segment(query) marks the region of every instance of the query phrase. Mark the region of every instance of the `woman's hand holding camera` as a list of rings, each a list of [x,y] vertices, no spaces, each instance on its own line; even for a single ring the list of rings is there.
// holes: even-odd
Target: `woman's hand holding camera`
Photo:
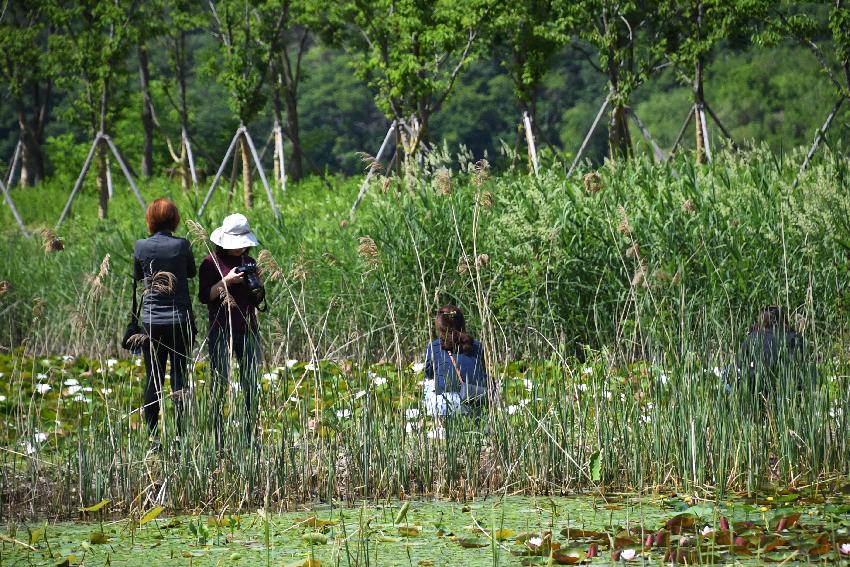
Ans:
[[[234,269],[227,274],[217,283],[210,288],[210,301],[214,301],[217,300],[223,296],[226,289],[226,287],[244,283],[244,275]]]
[[[237,271],[238,270],[233,269],[226,275],[224,277],[222,281],[227,285],[232,285],[239,284],[244,282],[244,278],[242,273]]]

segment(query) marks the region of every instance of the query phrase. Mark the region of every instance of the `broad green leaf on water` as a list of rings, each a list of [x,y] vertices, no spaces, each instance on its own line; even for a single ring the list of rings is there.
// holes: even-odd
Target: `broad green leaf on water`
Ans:
[[[464,548],[482,548],[490,546],[490,542],[484,541],[480,539],[466,538],[462,538],[457,540],[459,545]]]
[[[56,563],[56,567],[70,567],[71,565],[75,565],[79,563],[79,559],[74,555],[72,554],[67,556],[62,560]]]
[[[106,544],[108,540],[106,536],[103,532],[92,532],[89,537],[90,544],[101,545]]]
[[[497,541],[503,541],[511,538],[515,536],[515,532],[511,529],[503,528],[504,529],[499,529],[494,532],[494,536]]]
[[[110,503],[110,499],[104,499],[99,502],[93,505],[88,507],[80,508],[79,511],[84,512],[96,512],[100,510]]]
[[[585,551],[580,549],[573,549],[569,550],[556,550],[552,552],[552,558],[554,563],[560,565],[569,565],[576,564],[584,560],[587,555]]]
[[[319,528],[336,525],[337,522],[334,520],[324,520],[319,518],[315,516],[312,516],[305,519],[298,521],[305,524],[310,527]]]
[[[157,518],[164,510],[164,506],[156,506],[145,513],[142,517],[140,521],[140,526],[143,526]]]
[[[393,523],[398,524],[405,520],[407,514],[410,507],[410,501],[406,501],[401,507],[397,514]]]
[[[378,539],[379,542],[388,543],[397,543],[403,540],[400,539],[402,538],[385,535],[381,535]]]
[[[241,553],[235,552],[229,556],[230,561],[239,561],[242,557]]]
[[[31,546],[36,544],[45,539],[46,528],[37,528],[30,531],[29,543]]]
[[[323,545],[328,543],[328,537],[324,534],[313,532],[308,532],[303,535],[302,538],[305,542],[309,543],[312,545]]]
[[[206,551],[197,550],[199,551],[183,551],[182,550],[181,555],[186,558],[197,558],[202,557],[206,555]]]
[[[283,567],[321,567],[321,563],[318,559],[314,559],[308,558],[308,559],[296,561],[287,564]]]
[[[601,481],[601,451],[597,451],[591,456],[590,463],[590,469],[591,479],[593,482],[597,482]]]
[[[422,527],[418,526],[400,526],[398,529],[399,535],[406,537],[414,537],[420,535]]]

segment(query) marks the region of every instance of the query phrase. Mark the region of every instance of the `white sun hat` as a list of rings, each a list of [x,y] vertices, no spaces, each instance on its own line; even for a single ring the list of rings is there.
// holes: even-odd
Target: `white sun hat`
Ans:
[[[229,250],[253,247],[259,245],[258,240],[250,228],[248,220],[245,216],[239,213],[235,213],[225,217],[221,226],[215,229],[210,236],[210,240],[215,244],[225,249]]]

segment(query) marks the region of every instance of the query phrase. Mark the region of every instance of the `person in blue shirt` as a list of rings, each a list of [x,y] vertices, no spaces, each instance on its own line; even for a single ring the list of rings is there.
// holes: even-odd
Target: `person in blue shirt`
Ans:
[[[440,416],[462,413],[468,413],[471,409],[487,402],[490,390],[490,381],[487,375],[483,348],[480,341],[472,338],[466,331],[465,319],[460,309],[454,305],[445,305],[438,310],[435,320],[437,338],[427,346],[425,354],[425,404],[427,412],[433,415]]]

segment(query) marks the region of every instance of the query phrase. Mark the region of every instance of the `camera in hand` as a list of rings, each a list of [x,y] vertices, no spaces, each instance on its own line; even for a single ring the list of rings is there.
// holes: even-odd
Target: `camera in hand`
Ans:
[[[252,300],[253,306],[258,307],[262,303],[265,297],[265,289],[259,278],[256,262],[250,261],[243,261],[243,264],[234,268],[235,272],[243,275],[243,279],[249,290]]]

